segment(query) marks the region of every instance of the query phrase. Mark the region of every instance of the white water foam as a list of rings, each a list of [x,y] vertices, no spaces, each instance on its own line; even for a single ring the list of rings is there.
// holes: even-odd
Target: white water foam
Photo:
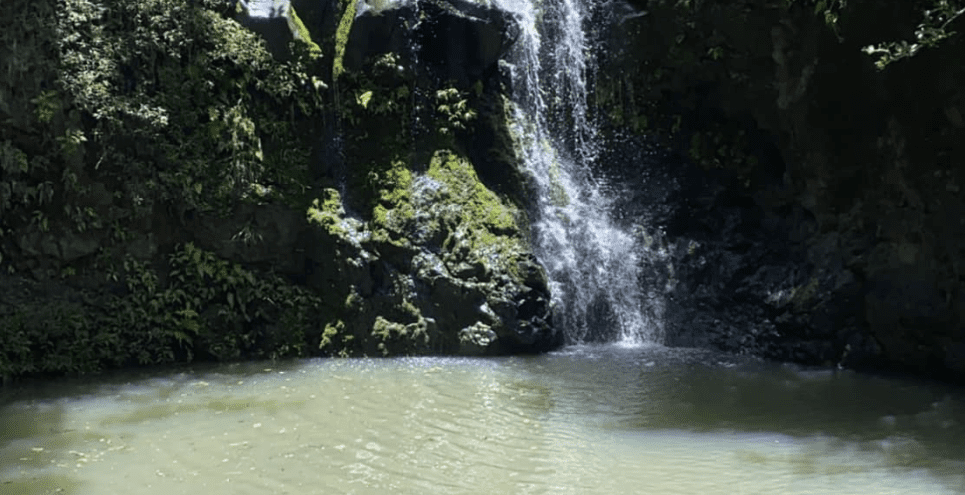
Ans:
[[[513,129],[518,153],[532,177],[538,194],[534,223],[535,249],[547,271],[554,299],[554,320],[566,333],[568,342],[615,341],[627,345],[659,344],[661,333],[659,302],[642,291],[640,261],[645,249],[628,228],[617,224],[613,218],[614,200],[612,188],[592,171],[600,154],[597,129],[586,100],[593,68],[592,56],[593,44],[585,32],[594,7],[589,0],[563,0],[556,2],[540,2],[536,0],[495,0],[495,4],[515,17],[520,31],[507,64],[513,86]]]

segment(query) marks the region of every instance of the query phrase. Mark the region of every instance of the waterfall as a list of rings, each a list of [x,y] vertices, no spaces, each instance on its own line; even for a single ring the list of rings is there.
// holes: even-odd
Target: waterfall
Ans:
[[[554,299],[554,320],[570,343],[612,341],[630,344],[656,343],[660,338],[659,302],[641,289],[641,257],[645,251],[628,227],[619,225],[614,218],[615,188],[594,171],[600,152],[596,124],[586,101],[594,67],[592,52],[595,47],[587,32],[594,0],[494,0],[495,5],[515,16],[519,30],[518,37],[506,61],[512,84],[512,127],[518,153],[534,183],[537,194],[534,216],[534,250],[546,269]]]

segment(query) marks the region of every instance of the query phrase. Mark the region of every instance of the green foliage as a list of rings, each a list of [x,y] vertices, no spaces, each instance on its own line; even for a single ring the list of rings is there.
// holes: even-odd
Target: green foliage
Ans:
[[[66,0],[58,20],[61,68],[59,85],[73,105],[96,122],[86,133],[87,147],[97,154],[99,177],[126,177],[118,186],[125,189],[125,197],[145,212],[156,202],[176,201],[185,209],[222,210],[239,198],[246,197],[252,183],[278,181],[287,186],[277,168],[307,168],[306,162],[287,163],[266,157],[265,147],[279,153],[293,146],[307,148],[290,140],[299,134],[294,119],[311,115],[321,103],[310,78],[308,60],[297,57],[286,63],[275,61],[266,51],[263,40],[217,11],[187,0],[119,0],[104,8],[92,0]],[[67,142],[77,144],[77,133],[66,136]]]
[[[745,187],[749,187],[752,172],[758,164],[758,159],[748,152],[748,140],[745,130],[725,128],[715,125],[716,129],[695,132],[691,135],[688,157],[704,169],[727,169],[737,173],[737,177],[742,181]]]
[[[874,57],[876,67],[880,70],[895,62],[912,57],[925,48],[937,46],[943,41],[955,35],[949,28],[952,22],[965,13],[965,3],[961,0],[929,0],[919,3],[924,5],[916,10],[922,15],[916,28],[913,40],[895,40],[865,46],[862,51]],[[812,4],[815,15],[821,16],[841,39],[839,19],[848,8],[848,0],[786,0],[788,6],[798,3]]]
[[[448,88],[436,91],[435,97],[437,106],[436,109],[441,116],[444,123],[440,126],[439,131],[444,135],[450,134],[455,130],[466,130],[471,122],[475,119],[477,115],[476,111],[469,107],[467,96],[455,88]]]
[[[80,152],[82,145],[88,140],[81,129],[72,128],[67,130],[66,135],[57,137],[56,139],[61,148],[64,156],[69,158],[77,156]]]
[[[370,90],[361,93],[356,97],[356,101],[358,105],[365,109],[368,109],[368,104],[371,99],[373,92]]]
[[[309,180],[310,128],[323,105],[321,92],[326,84],[310,74],[318,65],[312,43],[295,43],[292,60],[283,63],[270,57],[261,38],[231,20],[231,2],[220,0],[39,0],[9,0],[0,19],[0,154],[0,238],[25,228],[46,232],[73,231],[114,244],[131,241],[131,236],[112,235],[120,229],[128,230],[163,208],[175,214],[191,210],[228,212],[240,201],[274,201],[305,205]],[[1,254],[12,268],[27,263],[9,252]],[[311,37],[293,14],[301,42]],[[0,249],[17,243],[0,243]]]
[[[15,376],[40,373],[66,373],[94,371],[100,369],[101,363],[115,348],[112,334],[99,333],[82,306],[66,303],[28,305],[11,314],[0,315],[0,376]]]
[[[21,149],[9,141],[0,141],[0,238],[3,232],[16,230],[24,225],[37,224],[47,227],[47,215],[45,211],[53,205],[57,192],[56,184],[48,179],[49,162],[46,157],[40,156],[31,157]]]
[[[725,55],[725,49],[719,46],[715,46],[707,49],[707,54],[712,60],[717,61],[723,59]]]
[[[915,31],[915,39],[911,42],[905,40],[891,41],[863,47],[864,52],[877,58],[875,65],[880,70],[897,61],[912,57],[924,48],[937,46],[942,41],[954,36],[956,32],[947,30],[951,23],[965,13],[965,3],[960,0],[932,0],[931,7],[923,12],[923,16]]]
[[[316,319],[322,301],[310,293],[276,278],[260,278],[251,272],[202,250],[189,243],[180,247],[170,258],[170,271],[167,275],[167,287],[161,288],[157,275],[145,265],[129,260],[125,264],[126,280],[130,295],[115,302],[111,310],[114,326],[127,329],[131,339],[140,341],[138,348],[150,349],[153,341],[165,342],[160,353],[140,352],[137,357],[140,363],[167,362],[174,358],[173,349],[184,353],[189,361],[196,351],[222,360],[249,357],[269,357],[304,356],[309,344],[308,340],[318,326]]]
[[[388,52],[373,62],[371,74],[352,73],[343,75],[339,88],[348,103],[340,106],[340,117],[347,125],[344,135],[349,143],[349,151],[354,157],[355,165],[346,171],[347,182],[353,194],[346,199],[356,201],[352,206],[369,214],[379,229],[389,227],[398,234],[412,216],[410,193],[412,181],[411,164],[411,133],[412,99],[408,84],[397,77],[398,57]]]
[[[260,276],[187,243],[169,257],[170,268],[162,278],[154,267],[131,259],[125,260],[120,278],[128,291],[124,296],[112,296],[103,311],[77,303],[43,301],[25,305],[5,314],[0,307],[0,375],[15,376],[27,374],[89,372],[116,366],[157,364],[191,360],[198,356],[226,360],[245,358],[277,358],[307,355],[319,346],[322,302],[318,296],[273,276]],[[62,275],[69,276],[72,269],[66,268]]]
[[[30,101],[36,105],[36,116],[38,121],[45,124],[51,122],[55,114],[55,112],[59,110],[61,106],[57,92],[50,90],[45,90],[38,96]]]
[[[595,85],[595,96],[597,108],[606,109],[608,119],[615,125],[627,128],[638,134],[647,132],[651,130],[649,114],[654,111],[652,101],[643,99],[641,94],[636,91],[631,77],[623,79],[603,79]],[[658,82],[662,77],[664,73],[660,68],[646,73],[648,78]]]
[[[411,101],[411,91],[406,83],[399,83],[396,78],[400,65],[399,57],[393,53],[387,53],[382,55],[372,63],[371,70],[363,73],[342,74],[341,90],[350,104],[339,106],[340,118],[353,126],[361,124],[365,118],[375,116],[390,117],[399,125],[410,115]],[[383,121],[374,121],[379,125],[379,130],[384,130]]]
[[[813,3],[813,13],[818,16],[822,17],[826,25],[832,29],[840,39],[839,21],[841,12],[847,8],[847,0],[807,0],[802,3]],[[788,0],[788,4],[792,4],[797,0]]]

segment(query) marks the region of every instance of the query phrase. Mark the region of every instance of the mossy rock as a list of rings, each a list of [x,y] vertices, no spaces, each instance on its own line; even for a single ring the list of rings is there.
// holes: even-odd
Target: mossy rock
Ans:
[[[549,299],[545,275],[534,261],[517,220],[518,209],[485,186],[479,179],[471,162],[463,155],[449,148],[433,151],[426,164],[410,166],[398,159],[384,166],[370,166],[379,175],[367,220],[348,216],[342,196],[330,189],[309,208],[308,218],[315,227],[310,258],[314,261],[311,282],[320,290],[333,291],[327,299],[345,301],[331,307],[336,321],[326,327],[324,341],[328,353],[373,355],[461,353],[491,354],[551,348],[560,341],[549,325]],[[465,330],[484,327],[492,334],[485,339],[483,333]]]

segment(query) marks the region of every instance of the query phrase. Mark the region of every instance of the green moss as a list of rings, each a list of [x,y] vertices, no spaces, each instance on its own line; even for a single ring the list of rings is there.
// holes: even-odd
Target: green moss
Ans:
[[[320,342],[318,348],[321,350],[331,350],[334,346],[336,342],[344,332],[345,328],[345,323],[341,320],[336,320],[335,322],[331,322],[326,325],[322,333]]]
[[[422,349],[430,340],[425,321],[421,320],[415,323],[403,324],[391,321],[377,315],[370,334],[378,341],[377,348],[385,357],[390,354],[409,353]]]
[[[322,54],[322,50],[313,40],[310,32],[306,26],[297,14],[295,9],[292,5],[289,9],[289,13],[290,27],[296,35],[298,40],[306,45],[309,53],[312,58],[319,58]]]
[[[383,340],[388,340],[394,335],[404,334],[405,332],[404,325],[387,320],[381,316],[377,316],[373,324],[372,331],[372,335],[378,337]]]
[[[333,64],[333,72],[332,76],[334,82],[338,79],[345,71],[343,63],[344,55],[352,25],[354,21],[356,13],[356,0],[344,0],[345,8],[336,30],[335,39],[335,54]]]
[[[362,309],[363,305],[363,299],[357,292],[353,286],[349,293],[346,297],[343,306],[344,310],[349,313],[357,313]]]
[[[311,205],[307,210],[307,219],[309,223],[317,225],[325,229],[334,236],[343,237],[347,234],[346,230],[342,225],[342,221],[344,214],[341,198],[337,190],[327,188],[322,191],[322,200],[314,199]]]
[[[467,160],[447,150],[435,152],[431,159],[427,175],[447,186],[451,199],[461,207],[463,220],[468,223],[477,225],[491,232],[500,233],[510,233],[518,230],[515,218],[515,209],[506,204],[480,181],[471,163]]]
[[[392,166],[385,173],[384,188],[380,190],[380,197],[382,201],[393,205],[402,203],[406,203],[410,201],[411,197],[412,175],[405,162],[401,160],[392,160]]]
[[[406,299],[402,301],[399,307],[403,313],[409,316],[418,318],[422,314],[418,307],[413,304],[410,300]]]
[[[526,249],[516,219],[518,211],[486,187],[478,178],[471,164],[467,159],[448,150],[440,150],[432,156],[426,175],[446,186],[437,193],[436,202],[453,205],[442,212],[441,222],[448,225],[449,234],[443,246],[448,252],[448,263],[481,263],[487,271],[503,272],[515,276],[519,275],[518,263],[520,254]]]
[[[791,289],[790,301],[794,306],[797,311],[804,311],[812,302],[818,291],[820,283],[819,278],[812,278],[805,286],[796,286]]]
[[[413,180],[412,173],[405,162],[401,160],[393,160],[390,167],[380,173],[374,173],[370,174],[371,185],[376,189],[376,203],[372,211],[373,226],[380,228],[385,228],[398,232],[403,231],[415,215],[412,205],[412,186]]]

